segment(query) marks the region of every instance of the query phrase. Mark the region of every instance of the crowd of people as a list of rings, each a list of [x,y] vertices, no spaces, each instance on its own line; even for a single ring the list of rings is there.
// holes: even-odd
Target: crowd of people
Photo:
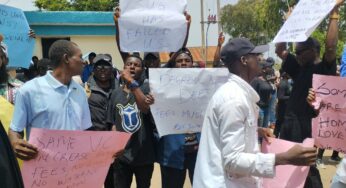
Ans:
[[[139,188],[150,188],[155,161],[160,164],[162,188],[183,188],[187,172],[193,187],[199,188],[224,187],[261,187],[261,177],[275,177],[275,166],[283,165],[311,166],[304,187],[315,188],[323,187],[320,175],[316,164],[321,165],[324,150],[315,148],[296,145],[289,150],[278,154],[260,152],[259,143],[272,137],[298,142],[311,137],[311,120],[320,113],[311,104],[316,100],[312,89],[312,74],[337,75],[336,53],[338,34],[338,16],[339,7],[345,0],[338,0],[336,6],[330,14],[329,23],[326,39],[325,54],[320,58],[321,46],[317,40],[310,37],[305,41],[295,44],[295,52],[290,52],[286,43],[276,43],[276,53],[282,61],[281,70],[274,70],[275,61],[272,57],[263,58],[263,53],[269,50],[267,45],[256,46],[245,38],[233,38],[226,43],[223,34],[219,35],[218,44],[213,63],[213,67],[229,69],[229,80],[217,90],[211,99],[207,108],[201,133],[176,134],[159,137],[149,106],[155,103],[155,97],[150,93],[148,69],[161,67],[172,68],[186,68],[201,67],[201,63],[195,62],[191,53],[186,46],[192,17],[185,12],[188,31],[181,49],[176,52],[171,52],[169,61],[162,66],[158,52],[146,52],[142,58],[139,53],[127,53],[118,48],[123,62],[122,70],[115,68],[112,56],[108,54],[97,54],[93,52],[88,55],[88,64],[83,58],[82,52],[76,43],[60,39],[50,46],[48,59],[39,60],[35,55],[32,59],[32,64],[28,70],[15,69],[8,66],[9,61],[6,45],[1,41],[0,60],[0,95],[14,105],[14,113],[7,138],[4,128],[0,125],[0,165],[1,185],[8,187],[23,187],[23,183],[15,156],[23,160],[33,160],[39,153],[37,146],[30,144],[24,137],[24,129],[29,139],[31,127],[61,130],[116,131],[131,132],[132,136],[124,149],[114,154],[114,161],[110,167],[104,184],[104,188],[131,188],[133,175]],[[346,161],[344,158],[333,180],[333,188],[346,187]],[[340,75],[346,76],[346,48],[341,60]],[[121,15],[120,9],[116,9],[114,15],[115,28],[119,30],[118,20]],[[338,153],[334,151],[331,159],[335,162],[342,161]],[[119,48],[120,35],[117,31],[116,40]],[[31,30],[30,37],[36,37]]]

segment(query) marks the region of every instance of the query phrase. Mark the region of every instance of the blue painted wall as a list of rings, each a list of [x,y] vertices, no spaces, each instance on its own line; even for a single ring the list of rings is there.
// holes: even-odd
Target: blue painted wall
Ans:
[[[116,31],[113,20],[113,12],[100,12],[78,11],[45,11],[41,12],[37,11],[27,11],[24,12],[27,19],[31,28],[34,29],[37,36],[67,36],[86,35],[109,36],[114,36]]]

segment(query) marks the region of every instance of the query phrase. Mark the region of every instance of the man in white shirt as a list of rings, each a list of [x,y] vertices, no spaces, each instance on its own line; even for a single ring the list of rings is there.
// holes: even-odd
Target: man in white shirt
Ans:
[[[307,148],[297,145],[286,152],[278,154],[264,154],[259,152],[258,141],[258,136],[266,138],[271,135],[267,129],[257,128],[258,107],[256,103],[259,101],[259,97],[249,84],[259,71],[258,61],[259,63],[258,55],[268,50],[268,46],[259,46],[255,47],[250,41],[244,38],[237,38],[228,42],[223,48],[221,52],[221,60],[228,68],[231,74],[228,82],[219,88],[212,98],[206,111],[199,150],[196,164],[193,187],[198,188],[224,188],[228,187],[241,188],[252,188],[261,187],[260,177],[275,177],[275,166],[288,164],[297,165],[311,165],[315,163],[316,157],[316,148]]]

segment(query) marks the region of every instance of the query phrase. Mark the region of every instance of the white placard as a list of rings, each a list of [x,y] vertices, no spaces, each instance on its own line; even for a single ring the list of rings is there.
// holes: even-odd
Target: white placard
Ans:
[[[185,16],[183,14],[186,8],[187,4],[186,0],[120,0],[121,15],[119,19],[120,45],[121,51],[126,52],[174,52],[182,48],[186,36],[187,28],[187,24]]]
[[[159,68],[155,69],[149,69],[149,79],[150,87],[155,99],[155,103],[150,107],[160,136],[171,134],[176,134],[200,132],[202,127],[206,108],[211,98],[215,92],[222,84],[226,83],[229,77],[229,71],[225,68],[185,68],[181,69],[175,68]]]
[[[280,30],[276,36],[273,41],[274,43],[283,42],[301,42],[306,40],[318,26],[322,21],[334,7],[336,4],[336,0],[300,0],[299,2],[288,19]]]

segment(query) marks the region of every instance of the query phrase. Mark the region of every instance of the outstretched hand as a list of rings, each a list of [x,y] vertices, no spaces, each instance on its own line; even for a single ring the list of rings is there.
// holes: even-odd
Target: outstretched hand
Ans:
[[[191,22],[191,15],[186,12],[188,11],[184,11],[184,15],[186,18],[187,23],[190,24]]]
[[[219,33],[218,42],[218,46],[222,46],[225,40],[225,35],[224,37],[223,32],[221,32]]]

